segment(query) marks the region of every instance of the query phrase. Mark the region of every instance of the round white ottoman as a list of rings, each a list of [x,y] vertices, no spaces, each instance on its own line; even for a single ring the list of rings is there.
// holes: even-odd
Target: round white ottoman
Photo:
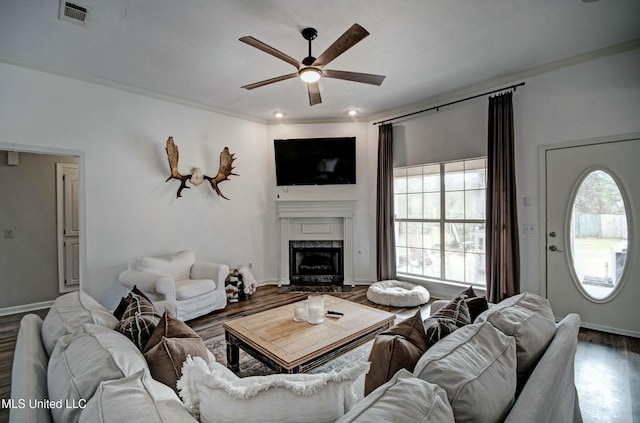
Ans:
[[[374,283],[368,288],[367,295],[368,300],[377,304],[386,305],[397,307],[415,307],[426,303],[430,300],[430,295],[426,288],[407,282],[395,280],[385,280]]]

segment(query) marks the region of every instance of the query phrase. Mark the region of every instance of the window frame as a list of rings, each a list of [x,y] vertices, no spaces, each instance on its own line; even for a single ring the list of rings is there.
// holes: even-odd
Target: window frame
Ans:
[[[483,219],[447,218],[446,211],[447,211],[446,194],[454,191],[463,192],[463,202],[466,208],[466,193],[472,191],[483,190],[485,194],[485,207],[486,205],[487,175],[487,156],[476,157],[457,160],[421,164],[409,166],[394,167],[394,188],[396,181],[395,170],[405,170],[404,178],[407,182],[406,190],[401,193],[394,192],[394,227],[399,223],[405,223],[405,228],[412,223],[426,223],[437,224],[441,228],[445,228],[449,225],[484,225],[484,237],[480,254],[484,265],[486,261],[486,214]],[[409,176],[408,169],[415,168],[423,169],[429,166],[438,166],[439,171],[440,185],[438,193],[440,203],[439,218],[420,218],[410,217],[409,197],[410,191],[408,181]],[[425,275],[424,267],[421,274],[411,273],[407,267],[406,271],[398,271],[396,278],[429,285],[434,283],[440,289],[450,292],[454,289],[471,286],[477,291],[486,291],[486,278],[483,285],[476,282],[447,279],[446,266],[444,257],[447,250],[445,241],[448,230],[439,230],[439,248],[438,253],[440,257],[439,268],[439,276],[433,276]],[[467,189],[464,185],[461,190],[456,189],[447,191],[446,182],[446,169],[447,165],[458,163],[462,164],[463,179],[466,171],[465,163],[479,160],[483,160],[484,180],[480,188]],[[406,194],[405,201],[406,217],[398,217],[397,200],[396,194]],[[424,194],[429,192],[423,187],[419,193],[423,196],[423,207],[424,205]],[[407,256],[409,256],[409,247],[408,243],[402,247],[407,248]],[[397,237],[398,229],[396,226],[393,235]],[[466,255],[468,251],[463,245],[463,251]],[[425,250],[430,249],[423,246],[420,249]],[[425,173],[421,170],[423,181]],[[396,252],[398,246],[396,241]]]

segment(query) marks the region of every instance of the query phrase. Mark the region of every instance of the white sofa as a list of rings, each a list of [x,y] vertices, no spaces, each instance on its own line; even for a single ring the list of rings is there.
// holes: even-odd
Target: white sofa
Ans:
[[[437,423],[456,422],[563,423],[582,422],[574,376],[574,364],[580,320],[578,314],[569,314],[559,322],[555,323],[547,300],[529,293],[524,293],[505,300],[491,307],[477,318],[474,323],[463,327],[438,341],[421,356],[412,372],[402,369],[388,381],[375,389],[340,419],[338,423],[391,421]]]
[[[229,273],[228,265],[200,261],[196,261],[194,252],[190,250],[183,250],[172,255],[159,257],[146,257],[129,263],[128,269],[122,272],[119,277],[120,283],[130,291],[135,286],[147,296],[152,302],[167,301],[174,305],[176,318],[186,321],[226,307],[227,303],[227,298],[225,290],[225,280]]]
[[[26,314],[21,321],[12,368],[11,395],[14,405],[10,410],[10,423],[87,422],[98,423],[134,421],[165,422],[196,422],[173,390],[167,386],[153,379],[145,359],[133,342],[116,330],[119,322],[110,312],[88,295],[80,291],[67,294],[58,298],[43,321],[37,314]],[[209,360],[215,360],[211,354]]]
[[[52,422],[121,423],[125,422],[174,423],[197,422],[195,415],[203,422],[263,421],[268,422],[296,421],[303,416],[303,421],[318,420],[333,421],[345,413],[358,399],[352,388],[354,381],[363,379],[368,366],[365,362],[343,371],[318,374],[275,375],[239,378],[220,363],[208,352],[208,363],[198,357],[186,358],[183,377],[176,385],[187,404],[182,402],[174,390],[152,377],[153,369],[133,342],[116,330],[119,321],[109,311],[83,292],[74,292],[58,298],[44,320],[34,314],[25,315],[20,324],[12,369],[10,423],[47,423]]]

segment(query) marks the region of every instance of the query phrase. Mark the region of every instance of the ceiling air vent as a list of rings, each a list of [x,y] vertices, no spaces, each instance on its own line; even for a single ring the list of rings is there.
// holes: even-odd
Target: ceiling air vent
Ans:
[[[76,4],[62,0],[60,4],[60,14],[59,18],[64,21],[73,23],[82,26],[86,26],[86,22],[88,17],[88,10],[86,7],[80,6]]]

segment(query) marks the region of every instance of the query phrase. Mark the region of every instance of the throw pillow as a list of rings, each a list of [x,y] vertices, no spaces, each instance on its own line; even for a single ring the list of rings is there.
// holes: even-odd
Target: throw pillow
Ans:
[[[472,286],[470,286],[462,292],[457,296],[466,296],[465,300],[464,300],[467,304],[469,311],[471,322],[475,322],[475,319],[482,313],[488,309],[488,303],[485,297],[481,297],[476,294]]]
[[[151,335],[154,331],[159,319],[156,315],[153,304],[143,295],[132,292],[128,297],[129,304],[123,313],[118,329],[122,334],[126,336],[142,351]]]
[[[424,331],[420,310],[413,317],[406,319],[380,334],[375,338],[369,358],[371,368],[365,379],[365,396],[392,378],[397,371],[404,368],[412,372],[416,363],[429,346]]]
[[[64,404],[81,404],[85,400],[91,398],[102,381],[120,379],[147,368],[147,364],[143,356],[129,340],[117,331],[97,325],[86,323],[72,334],[64,336],[59,340],[49,360],[47,372],[48,398],[53,402],[59,401]],[[82,408],[64,407],[51,407],[51,413],[55,422],[76,422],[82,410]]]
[[[113,315],[119,320],[121,320],[125,311],[129,305],[133,294],[140,296],[144,298],[148,301],[152,303],[152,302],[143,292],[138,289],[135,284],[130,293],[126,297],[122,297],[120,302],[116,308],[113,312]]]
[[[395,374],[391,380],[380,387],[355,405],[346,415],[339,419],[336,423],[364,422],[410,422],[433,423],[454,423],[453,411],[447,397],[446,391],[434,384],[425,381],[412,375],[409,371],[402,369]]]
[[[368,363],[364,362],[342,371],[316,374],[279,374],[241,378],[214,370],[210,370],[205,361],[198,357],[185,361],[182,377],[179,382],[180,392],[184,402],[203,423],[248,422],[258,421],[267,423],[272,422],[334,422],[352,408],[357,399],[352,385],[357,378],[362,377],[369,367]]]
[[[531,292],[526,292],[510,297],[497,304],[478,317],[478,322],[488,321],[506,335],[515,337],[518,364],[518,372],[519,384],[522,385],[537,362],[544,353],[555,335],[556,327],[555,318],[548,300]]]
[[[502,422],[511,408],[516,390],[516,355],[515,340],[499,331],[488,322],[468,325],[459,329],[430,348],[419,360],[414,370],[414,375],[426,381],[436,384],[445,390],[449,401],[452,407],[456,422]]]
[[[443,338],[450,334],[459,328],[471,323],[468,307],[465,301],[466,296],[458,296],[440,309],[430,317],[424,320],[424,331],[426,335],[428,344],[433,345]]]
[[[111,329],[116,329],[118,325],[118,320],[112,315],[110,311],[103,306],[90,296],[82,291],[76,291],[58,297],[44,319],[41,331],[42,336],[42,340],[48,355],[51,355],[59,338],[63,336],[74,332],[85,323],[91,323],[107,327]]]
[[[134,374],[121,379],[104,381],[99,385],[94,395],[87,403],[80,416],[79,423],[112,423],[135,422],[162,423],[181,422],[196,422],[172,390],[163,384],[152,379],[147,370],[142,370]]]
[[[208,351],[199,335],[183,322],[174,317],[170,312],[165,311],[146,344],[144,351],[144,357],[147,361],[152,377],[177,391],[176,383],[182,374],[182,366],[187,357],[201,357],[204,361],[208,360]]]

